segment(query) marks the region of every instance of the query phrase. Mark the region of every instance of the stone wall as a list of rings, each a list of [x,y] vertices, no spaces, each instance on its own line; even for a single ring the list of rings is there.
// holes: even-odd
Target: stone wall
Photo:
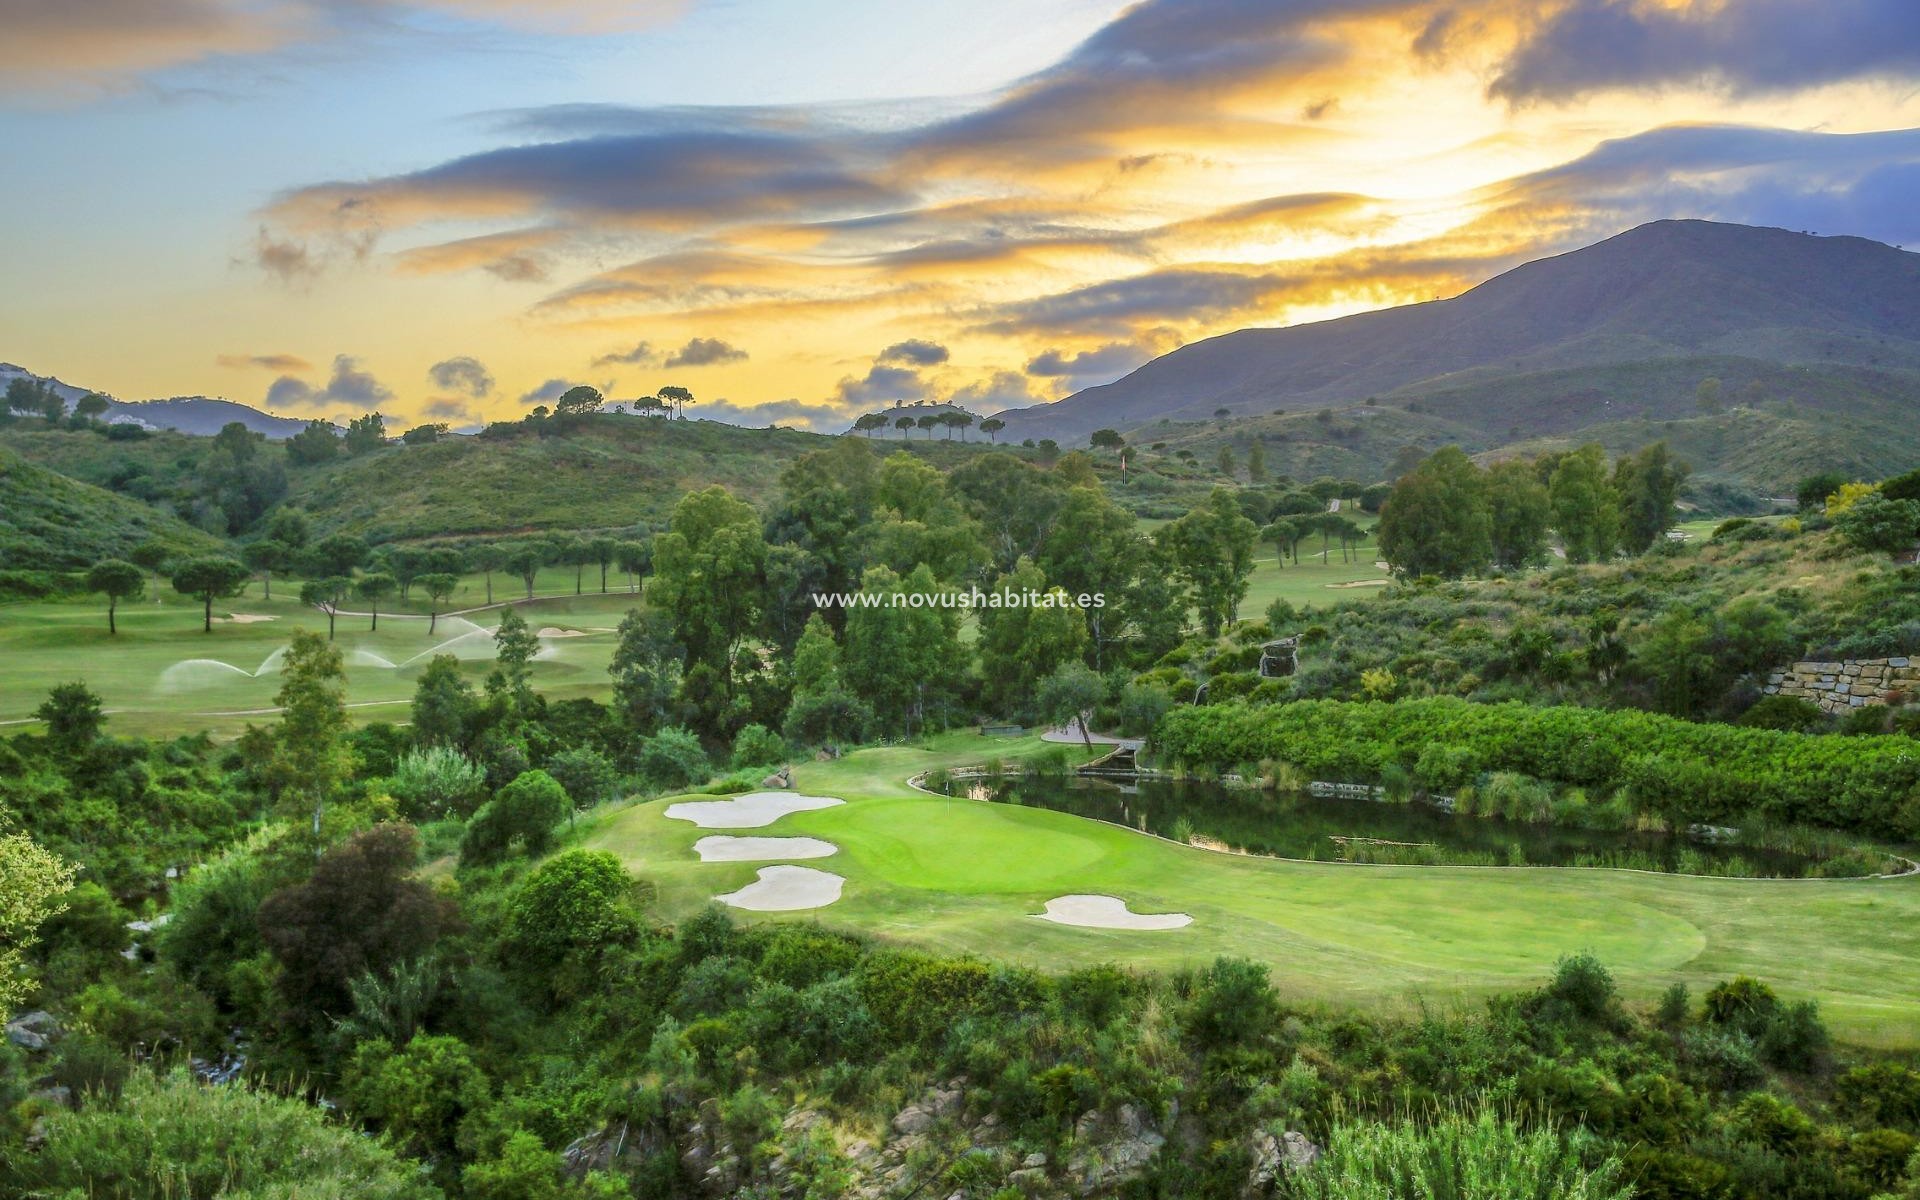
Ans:
[[[1885,704],[1891,693],[1900,692],[1920,699],[1920,667],[1906,656],[1882,659],[1835,661],[1802,661],[1769,675],[1764,692],[1808,700],[1831,714],[1872,704]]]

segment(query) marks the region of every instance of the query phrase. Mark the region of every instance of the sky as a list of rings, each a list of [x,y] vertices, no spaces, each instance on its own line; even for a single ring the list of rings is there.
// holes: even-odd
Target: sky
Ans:
[[[129,400],[200,393],[328,420],[379,409],[393,425],[511,419],[583,382],[621,401],[677,384],[694,392],[696,417],[831,429],[898,401],[949,400],[982,413],[1048,401],[1115,378],[1180,344],[1250,326],[1274,327],[1453,295],[1520,262],[1582,246],[1654,218],[1699,217],[1920,245],[1920,3],[1909,0],[489,0],[0,0],[0,359]]]

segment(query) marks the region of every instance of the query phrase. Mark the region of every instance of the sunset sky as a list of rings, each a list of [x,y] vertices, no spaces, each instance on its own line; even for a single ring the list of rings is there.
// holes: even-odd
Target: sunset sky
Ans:
[[[1659,217],[1695,216],[1920,244],[1920,2],[1892,0],[622,0],[0,0],[0,359],[126,398],[215,394],[295,416],[342,417],[377,407],[401,422],[515,417],[577,382],[626,399],[679,383],[700,399],[692,415],[831,428],[895,399],[952,398],[981,412],[1060,397],[1199,337],[1450,295],[1501,270]]]

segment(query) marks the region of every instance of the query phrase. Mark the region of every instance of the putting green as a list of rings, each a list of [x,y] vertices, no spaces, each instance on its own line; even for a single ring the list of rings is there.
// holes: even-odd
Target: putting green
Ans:
[[[1416,999],[1455,1000],[1534,986],[1560,955],[1591,950],[1614,972],[1629,997],[1649,1001],[1676,979],[1700,990],[1735,973],[1759,976],[1789,996],[1817,998],[1836,1032],[1860,1043],[1920,1045],[1920,878],[1835,882],[1711,879],[1605,870],[1377,867],[1281,861],[1211,853],[1062,813],[924,795],[903,783],[916,770],[1032,750],[1037,744],[950,734],[923,748],[868,749],[839,762],[796,767],[796,789],[846,799],[847,805],[783,817],[766,834],[815,836],[840,846],[832,869],[847,878],[842,900],[822,910],[779,919],[807,919],[950,950],[1051,968],[1110,961],[1169,968],[1232,953],[1266,961],[1283,991],[1300,1000],[1398,1007]],[[657,882],[665,915],[674,919],[753,881],[760,863],[700,863],[692,847],[703,831],[661,815],[669,799],[607,813],[584,832],[585,844],[614,851],[633,871]],[[1048,900],[1072,892],[1122,897],[1136,912],[1184,912],[1195,918],[1188,929],[1150,932],[1061,927],[1035,918]]]

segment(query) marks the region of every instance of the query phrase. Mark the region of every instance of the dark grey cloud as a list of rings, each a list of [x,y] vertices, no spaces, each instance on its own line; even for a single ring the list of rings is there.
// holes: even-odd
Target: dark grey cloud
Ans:
[[[702,417],[738,425],[756,427],[776,424],[802,427],[818,431],[841,430],[848,425],[848,417],[844,411],[830,404],[811,404],[795,398],[740,406],[722,398],[700,405]]]
[[[285,373],[310,370],[313,365],[303,357],[287,353],[269,353],[249,355],[235,355],[223,354],[216,357],[218,365],[229,368],[259,368]]]
[[[1035,330],[1086,334],[1125,335],[1142,324],[1216,319],[1252,308],[1266,296],[1285,287],[1289,277],[1279,274],[1196,267],[1166,269],[1141,275],[1098,283],[1058,294],[999,306],[996,316],[981,326],[990,333],[1014,333]]]
[[[433,419],[472,425],[480,419],[464,397],[433,397],[424,406],[424,414]]]
[[[527,406],[550,405],[572,387],[577,386],[576,382],[562,378],[552,378],[520,396],[520,403]]]
[[[318,408],[336,405],[364,409],[373,409],[393,399],[393,393],[374,376],[360,366],[358,360],[342,353],[334,359],[331,376],[323,386],[315,386],[293,375],[282,375],[269,386],[264,403],[269,408]]]
[[[439,388],[461,392],[470,397],[483,398],[491,394],[495,381],[486,367],[474,357],[457,356],[432,365],[428,372],[430,380]]]
[[[1033,376],[1058,378],[1115,377],[1132,370],[1154,357],[1154,352],[1131,342],[1112,342],[1095,349],[1069,354],[1057,349],[1049,349],[1026,363],[1026,373]]]
[[[1527,32],[1489,85],[1492,94],[1512,102],[1565,99],[1598,89],[1710,82],[1742,94],[1788,90],[1861,77],[1906,77],[1920,71],[1920,5],[1911,0],[1740,0],[1736,4],[1697,1],[1677,7],[1636,0],[1573,0]]]
[[[910,339],[892,345],[883,350],[876,358],[876,363],[904,365],[911,367],[926,367],[935,366],[948,362],[950,355],[949,350],[944,345],[924,339]]]
[[[856,407],[870,407],[920,399],[928,394],[927,386],[914,369],[875,363],[863,378],[842,378],[836,389],[839,401],[844,405]]]
[[[597,356],[593,360],[592,364],[595,368],[613,365],[653,365],[659,361],[659,357],[649,341],[641,341],[628,350],[611,352]]]
[[[748,353],[718,338],[695,337],[667,357],[663,365],[669,368],[725,365],[747,361]]]
[[[253,260],[256,266],[267,275],[285,284],[307,279],[318,273],[318,264],[304,243],[296,239],[276,236],[263,226],[257,232],[253,253]]]
[[[1033,392],[1029,379],[1018,371],[1000,370],[989,377],[964,386],[947,397],[948,402],[978,413],[989,414],[1011,408],[1024,407],[1048,401],[1053,398]]]

